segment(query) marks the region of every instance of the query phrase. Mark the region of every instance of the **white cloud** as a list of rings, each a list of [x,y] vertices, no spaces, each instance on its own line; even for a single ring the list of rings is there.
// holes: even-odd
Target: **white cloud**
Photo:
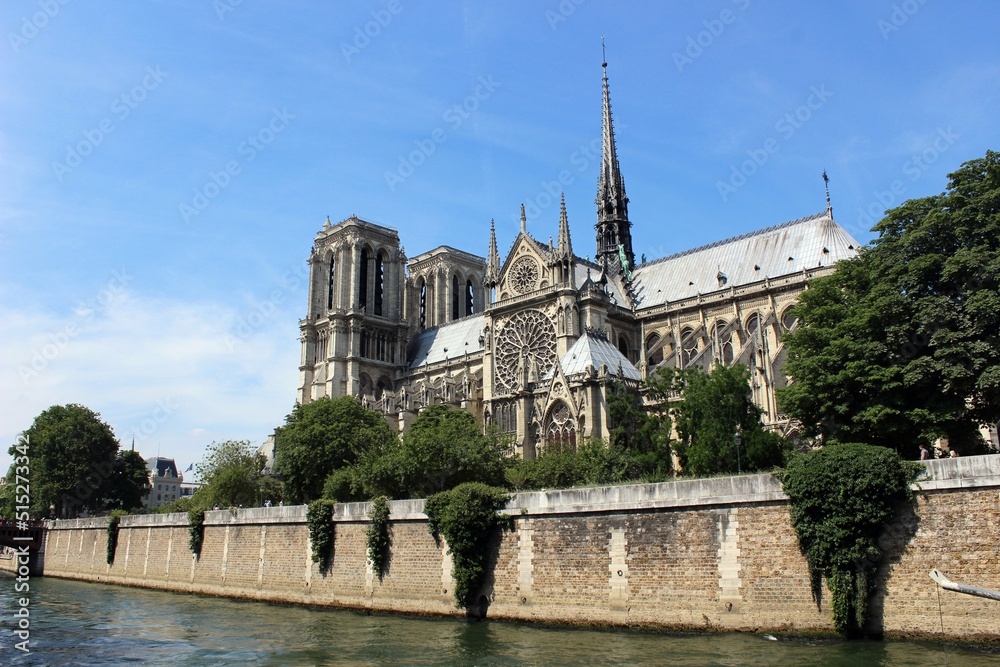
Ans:
[[[0,369],[0,386],[4,386],[5,409],[0,417],[0,433],[8,447],[42,410],[56,404],[81,403],[98,412],[113,427],[124,449],[130,447],[134,432],[136,448],[146,457],[159,453],[185,464],[199,460],[206,445],[214,440],[237,439],[263,440],[294,404],[298,347],[295,328],[295,303],[280,304],[272,317],[250,320],[258,325],[237,329],[239,322],[247,323],[250,310],[210,301],[188,303],[124,292],[106,305],[92,311],[54,313],[39,309],[0,309],[0,331],[6,363]],[[0,466],[5,471],[10,462],[4,446]]]

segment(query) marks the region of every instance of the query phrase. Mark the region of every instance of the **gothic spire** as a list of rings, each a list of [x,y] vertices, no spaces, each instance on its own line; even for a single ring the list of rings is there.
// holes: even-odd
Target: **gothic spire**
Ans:
[[[610,264],[617,270],[621,269],[619,245],[631,268],[634,262],[627,208],[628,200],[619,165],[615,142],[606,60],[602,62],[603,74],[602,86],[603,98],[602,149],[602,155],[596,201],[598,218],[596,227],[597,231],[597,258],[608,258]]]
[[[485,277],[485,282],[488,284],[496,283],[499,277],[500,266],[500,262],[495,232],[495,221],[491,218],[491,225],[490,240]]]
[[[825,170],[822,173],[822,177],[824,181],[826,193],[826,201],[827,207],[826,211],[828,216],[832,218],[832,206],[830,197],[829,186],[829,179]]]
[[[522,202],[520,212],[520,230],[522,233],[526,233],[526,219],[525,206]]]
[[[558,248],[561,254],[566,257],[572,257],[572,250],[568,218],[565,202],[564,192],[561,197],[560,210],[560,216],[558,238]]]

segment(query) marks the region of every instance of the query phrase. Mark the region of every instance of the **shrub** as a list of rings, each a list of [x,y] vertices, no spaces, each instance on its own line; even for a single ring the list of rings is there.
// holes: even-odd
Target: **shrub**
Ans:
[[[443,534],[454,560],[453,576],[455,583],[454,595],[458,608],[472,604],[474,595],[483,584],[490,540],[496,528],[510,525],[511,518],[498,514],[509,500],[509,495],[502,489],[473,482],[462,484],[450,490],[436,494],[426,500],[425,507],[430,531],[436,537]]]
[[[892,449],[861,444],[833,445],[792,458],[782,478],[784,490],[791,500],[791,521],[813,576],[814,595],[818,597],[821,577],[826,575],[833,599],[833,621],[838,632],[851,637],[862,635],[868,615],[869,599],[874,587],[873,575],[882,554],[877,541],[884,528],[894,518],[898,505],[911,499],[910,483],[915,480],[923,466],[902,461]]]

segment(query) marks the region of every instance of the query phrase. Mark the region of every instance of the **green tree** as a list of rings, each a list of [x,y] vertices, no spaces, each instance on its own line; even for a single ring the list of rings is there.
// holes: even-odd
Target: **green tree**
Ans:
[[[653,402],[651,406],[646,406],[639,388],[632,389],[618,380],[610,385],[607,398],[610,429],[610,449],[613,454],[620,454],[625,466],[621,480],[663,481],[673,473],[671,445],[672,418],[665,408],[666,396],[662,396],[658,388],[651,387],[648,383],[643,387]]]
[[[749,370],[743,365],[726,366],[716,363],[708,374],[696,367],[683,370],[659,369],[649,381],[657,395],[680,397],[669,404],[676,424],[679,440],[673,445],[685,474],[701,475],[766,469],[782,463],[786,444],[778,435],[764,431],[760,419],[760,410],[753,402],[749,386]]]
[[[120,451],[115,461],[111,479],[107,488],[107,509],[131,510],[142,506],[142,502],[149,486],[149,472],[145,462],[139,453],[134,451]]]
[[[198,477],[205,485],[196,493],[197,499],[196,506],[206,507],[217,504],[221,507],[238,506],[255,506],[259,504],[263,479],[262,472],[267,460],[246,440],[230,440],[220,443],[212,443],[207,450],[205,458],[196,466]]]
[[[409,497],[425,497],[454,487],[465,482],[476,482],[496,486],[504,483],[504,471],[508,463],[509,455],[501,439],[484,435],[474,417],[468,412],[443,405],[433,405],[423,410],[404,435],[400,445],[393,455],[401,484],[401,492]]]
[[[301,503],[320,498],[323,494],[325,480],[335,471],[353,466],[364,452],[372,448],[386,450],[396,438],[381,415],[373,411],[363,408],[355,398],[347,396],[333,399],[325,398],[296,406],[276,433],[276,469],[283,478],[285,498],[292,502]]]
[[[981,452],[984,445],[977,426],[1000,418],[1000,154],[990,150],[983,159],[972,160],[950,175],[946,193],[911,201],[889,211],[875,229],[880,235],[854,259],[840,263],[835,274],[814,281],[797,306],[800,328],[786,339],[790,359],[785,371],[794,382],[778,394],[784,411],[802,422],[807,434],[840,441],[858,441],[892,447],[906,455],[916,455],[917,444],[945,436],[959,453]]]
[[[118,449],[118,442],[111,427],[102,421],[99,414],[82,405],[69,404],[64,406],[52,406],[37,416],[21,442],[27,442],[30,495],[30,513],[32,517],[54,516],[64,518],[74,518],[84,511],[94,512],[103,509],[113,477]],[[9,450],[16,463],[19,452],[15,443]],[[15,472],[16,465],[10,469]]]

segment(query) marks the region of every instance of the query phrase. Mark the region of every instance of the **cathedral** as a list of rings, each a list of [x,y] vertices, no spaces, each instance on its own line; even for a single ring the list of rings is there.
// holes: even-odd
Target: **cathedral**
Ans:
[[[507,255],[501,258],[492,224],[486,258],[444,245],[407,258],[396,230],[352,216],[334,225],[328,218],[316,237],[309,257],[310,279],[307,314],[300,322],[302,351],[297,402],[350,395],[383,414],[394,428],[403,432],[425,406],[442,402],[470,412],[480,421],[512,436],[520,455],[528,459],[547,449],[573,449],[585,437],[608,437],[607,395],[613,381],[634,386],[659,367],[708,369],[713,363],[748,365],[752,392],[766,426],[791,436],[794,426],[776,404],[775,391],[785,384],[783,335],[797,326],[790,309],[811,279],[833,272],[836,262],[856,255],[858,243],[833,220],[828,196],[826,211],[635,265],[625,185],[616,150],[607,73],[604,62],[602,152],[596,199],[595,246],[588,246],[583,259],[574,248],[564,200],[561,206],[556,243],[539,241],[528,232],[522,205],[520,231]]]

